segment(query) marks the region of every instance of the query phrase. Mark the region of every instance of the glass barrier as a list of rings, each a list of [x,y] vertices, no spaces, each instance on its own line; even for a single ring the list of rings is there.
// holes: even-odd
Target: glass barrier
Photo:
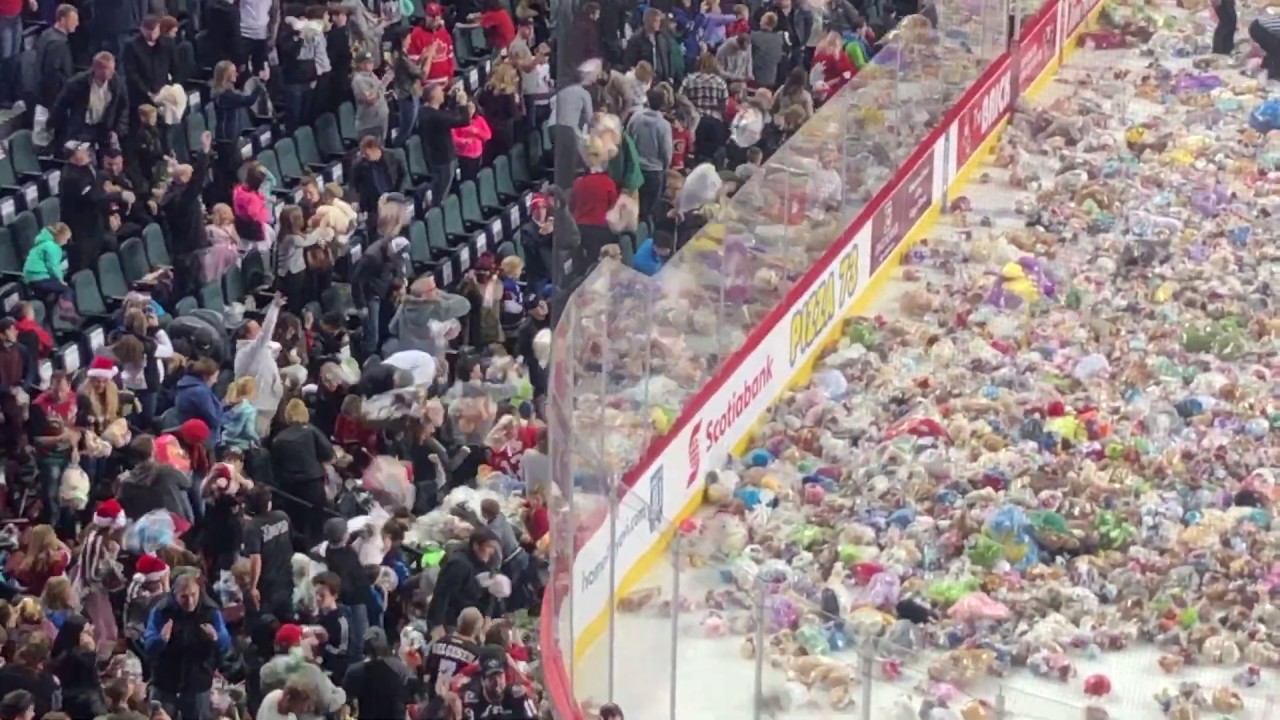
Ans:
[[[704,208],[705,224],[689,238],[679,237],[680,248],[654,277],[645,277],[619,261],[603,259],[581,280],[562,262],[571,257],[580,271],[583,256],[562,208],[556,216],[557,286],[563,290],[554,310],[556,328],[547,412],[555,482],[548,495],[551,522],[550,583],[541,626],[545,665],[556,665],[548,680],[577,711],[643,693],[642,717],[696,717],[683,707],[705,707],[704,687],[678,668],[689,661],[714,671],[716,659],[700,659],[706,619],[681,610],[677,589],[688,561],[676,549],[649,577],[630,584],[628,606],[651,587],[663,598],[634,617],[611,611],[596,619],[574,604],[602,604],[575,585],[574,561],[594,535],[617,538],[642,511],[666,513],[648,521],[665,525],[676,509],[625,492],[637,478],[629,476],[657,440],[673,427],[692,398],[745,343],[893,176],[896,170],[942,121],[948,109],[1006,47],[1007,4],[993,0],[964,0],[938,6],[938,31],[917,17],[890,35],[876,57],[783,143],[733,196]],[[636,558],[617,559],[617,545],[597,538],[590,551],[602,558],[589,575],[601,586],[614,587]],[[558,187],[569,185],[582,161],[574,135],[560,132],[554,154]],[[767,701],[748,673],[731,687],[752,712]],[[610,591],[604,608],[614,608],[619,598]],[[576,718],[559,702],[557,717]]]

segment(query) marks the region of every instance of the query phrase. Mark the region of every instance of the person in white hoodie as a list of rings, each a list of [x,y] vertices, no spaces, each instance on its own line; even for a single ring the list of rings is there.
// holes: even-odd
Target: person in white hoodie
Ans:
[[[277,294],[266,314],[261,327],[253,320],[244,325],[239,336],[233,366],[236,378],[248,376],[254,377],[257,388],[250,402],[258,409],[257,428],[260,437],[267,437],[284,393],[284,386],[276,359],[281,345],[271,340],[277,323],[280,311],[286,302],[284,297]]]

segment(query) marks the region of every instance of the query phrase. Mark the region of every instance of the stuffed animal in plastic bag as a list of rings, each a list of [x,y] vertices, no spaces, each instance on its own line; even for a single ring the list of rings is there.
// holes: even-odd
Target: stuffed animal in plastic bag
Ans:
[[[1260,133],[1266,133],[1276,130],[1280,130],[1280,99],[1271,99],[1263,102],[1251,112],[1248,119],[1250,127]]]
[[[294,609],[300,614],[309,614],[314,613],[316,606],[315,592],[311,582],[312,578],[327,569],[324,565],[313,561],[308,555],[301,553],[294,553],[290,562],[294,585],[291,601]]]
[[[61,484],[59,491],[59,501],[63,506],[78,512],[84,510],[88,501],[90,490],[90,483],[87,473],[82,469],[74,456],[72,461],[62,473]]]
[[[124,547],[135,554],[155,554],[159,548],[172,545],[176,538],[176,525],[173,515],[165,510],[158,509],[147,513],[129,525],[125,532]]]
[[[1039,548],[1032,533],[1033,528],[1023,511],[1016,506],[1006,505],[1000,507],[988,518],[984,530],[986,537],[998,543],[1003,549],[1004,559],[1020,570],[1024,570],[1039,563]]]
[[[379,455],[374,458],[366,469],[362,478],[362,487],[369,492],[382,504],[386,506],[412,507],[415,494],[415,490],[406,463],[391,456]]]
[[[127,420],[120,418],[110,423],[103,431],[100,437],[110,444],[113,448],[118,449],[130,443],[132,439],[131,431],[129,429]]]
[[[722,187],[723,183],[714,165],[708,163],[704,163],[695,168],[686,179],[683,186],[678,195],[676,203],[676,209],[679,214],[687,213],[695,210],[714,200]]]

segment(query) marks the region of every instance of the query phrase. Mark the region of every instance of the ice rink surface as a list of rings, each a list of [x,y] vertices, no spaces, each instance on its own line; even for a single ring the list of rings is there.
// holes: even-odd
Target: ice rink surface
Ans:
[[[700,624],[705,612],[695,610],[678,615],[678,649],[673,659],[672,619],[653,612],[617,615],[611,642],[608,632],[572,670],[578,700],[607,701],[610,682],[607,658],[611,643],[617,663],[613,671],[613,699],[635,720],[748,720],[754,717],[755,662],[742,657],[743,637],[708,638]],[[1233,686],[1232,677],[1243,668],[1198,665],[1173,676],[1163,674],[1155,662],[1160,653],[1154,647],[1141,645],[1090,659],[1079,653],[1071,654],[1078,673],[1065,683],[1034,677],[1024,668],[1015,668],[1005,679],[986,678],[964,689],[970,696],[992,702],[1002,693],[1008,718],[1019,720],[1083,720],[1088,699],[1083,692],[1083,679],[1097,672],[1109,676],[1114,687],[1110,697],[1093,703],[1105,709],[1113,720],[1158,720],[1164,716],[1152,695],[1185,680],[1195,680],[1208,691],[1221,686]],[[1039,106],[1071,93],[1082,79],[1108,76],[1119,66],[1140,72],[1152,61],[1135,50],[1083,51],[1076,53],[1033,102]],[[1011,205],[1017,192],[1005,182],[1006,172],[988,166],[989,183],[973,182],[951,195],[965,195],[973,204],[972,217],[989,216],[997,227],[1022,226]],[[907,663],[903,676],[895,681],[882,680],[878,665],[872,685],[870,719],[899,720],[901,697],[923,698],[920,688],[929,654]],[[1257,687],[1238,690],[1245,701],[1245,711],[1231,717],[1249,720],[1280,720],[1280,685],[1272,668]],[[680,594],[697,599],[724,584],[717,569],[686,570],[680,577]],[[1168,109],[1137,99],[1116,83],[1112,113],[1131,122]],[[917,283],[904,281],[899,268],[866,314],[893,317],[898,311],[900,296]],[[772,717],[802,720],[863,717],[863,687],[854,688],[855,703],[840,712],[824,709],[791,710]],[[664,598],[670,598],[675,580],[670,561],[659,564],[640,587],[661,586]],[[953,221],[945,215],[924,237],[939,238],[956,231]],[[778,690],[784,679],[783,672],[764,665],[765,690]],[[1122,142],[1123,121],[1117,116],[1107,129]],[[849,651],[835,655],[856,666],[859,658]],[[1224,718],[1206,707],[1201,718]],[[1190,67],[1190,59],[1171,63],[1175,67]]]

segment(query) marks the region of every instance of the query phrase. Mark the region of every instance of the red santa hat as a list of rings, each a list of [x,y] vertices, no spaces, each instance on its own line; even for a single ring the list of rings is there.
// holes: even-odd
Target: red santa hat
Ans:
[[[135,565],[135,574],[141,577],[144,582],[159,582],[165,579],[169,572],[169,566],[162,560],[156,556],[151,554],[143,554],[137,561]]]
[[[121,505],[113,498],[109,498],[98,505],[95,511],[93,522],[96,527],[103,528],[124,528],[128,521]]]
[[[113,379],[117,376],[119,371],[115,363],[112,359],[106,357],[98,356],[93,359],[88,370],[87,375],[92,378]]]

